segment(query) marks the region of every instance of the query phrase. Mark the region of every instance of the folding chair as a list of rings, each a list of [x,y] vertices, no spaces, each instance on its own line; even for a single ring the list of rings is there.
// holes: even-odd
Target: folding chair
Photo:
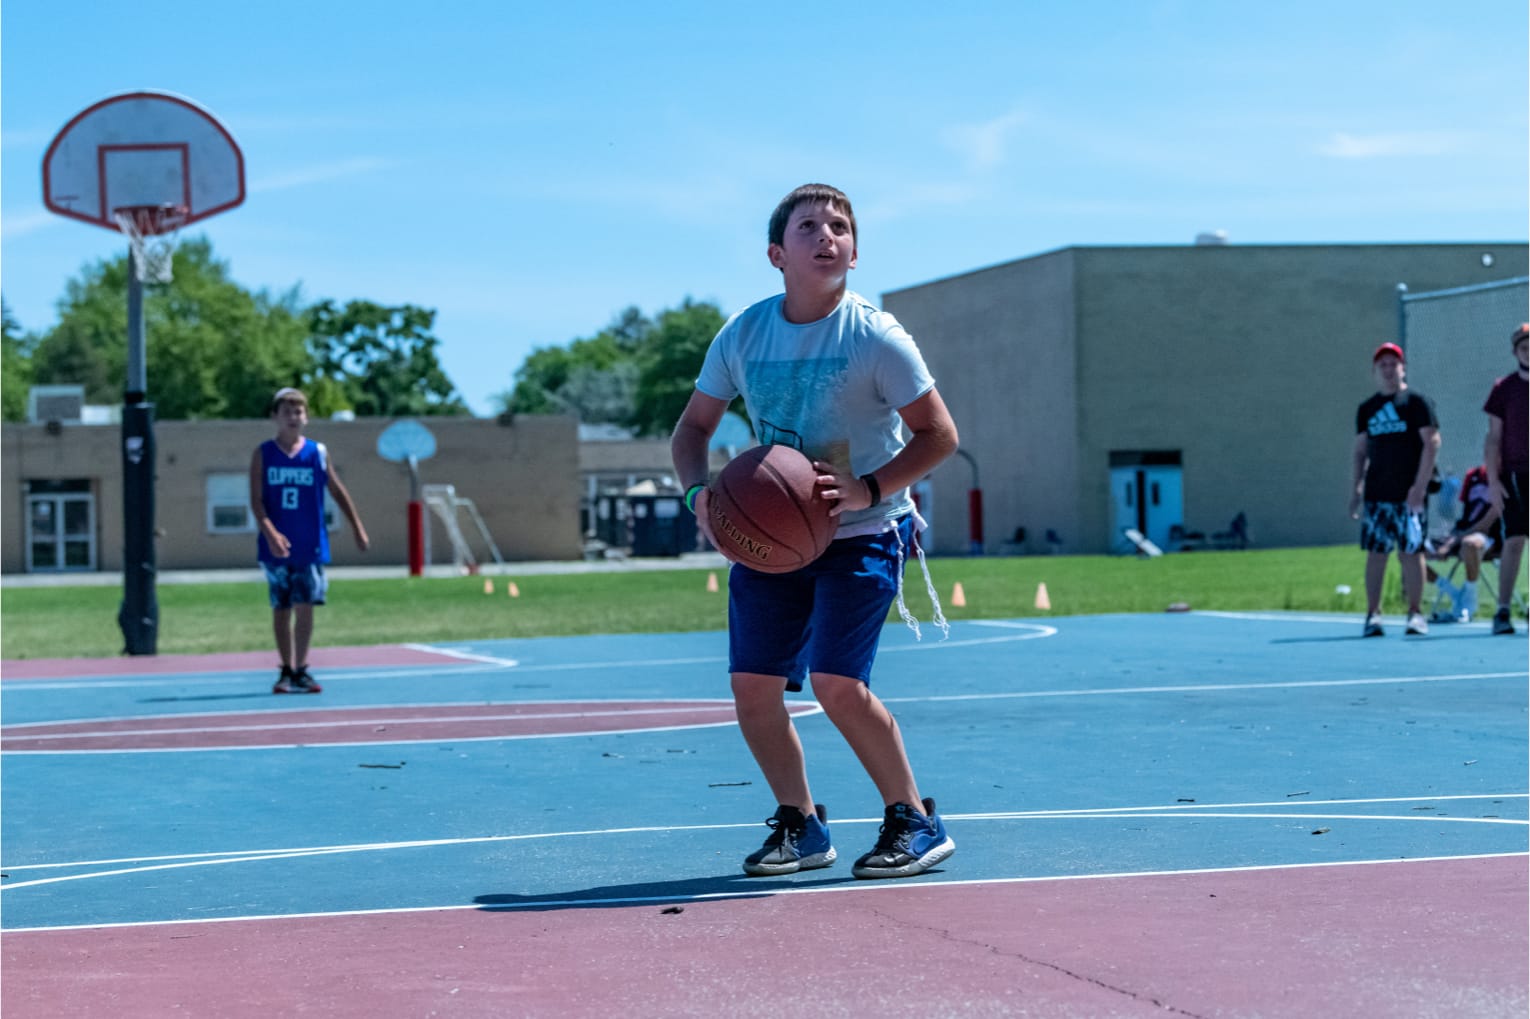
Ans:
[[[1494,547],[1487,552],[1481,564],[1477,583],[1478,607],[1471,617],[1464,620],[1458,594],[1465,581],[1465,564],[1458,554],[1426,563],[1437,575],[1434,582],[1435,592],[1431,605],[1431,621],[1440,623],[1465,622],[1472,618],[1490,618],[1497,603],[1499,584],[1499,561],[1503,545],[1495,540]],[[1524,594],[1516,589],[1513,598],[1513,607],[1523,613],[1526,606]],[[1449,573],[1443,573],[1440,568],[1448,561],[1450,565]]]

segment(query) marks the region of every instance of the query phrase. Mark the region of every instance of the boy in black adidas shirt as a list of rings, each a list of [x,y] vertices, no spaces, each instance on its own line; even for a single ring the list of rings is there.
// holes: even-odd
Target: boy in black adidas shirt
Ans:
[[[1361,521],[1360,545],[1368,552],[1365,573],[1368,604],[1363,637],[1382,636],[1381,599],[1388,554],[1396,547],[1408,612],[1406,633],[1417,635],[1427,634],[1427,624],[1420,610],[1424,581],[1424,542],[1427,532],[1426,499],[1440,443],[1437,417],[1429,400],[1406,386],[1404,351],[1394,343],[1384,343],[1373,353],[1373,368],[1379,391],[1357,408],[1350,516]]]

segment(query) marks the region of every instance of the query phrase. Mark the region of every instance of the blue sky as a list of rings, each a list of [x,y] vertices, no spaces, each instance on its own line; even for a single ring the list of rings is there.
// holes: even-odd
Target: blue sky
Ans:
[[[49,141],[72,116],[106,96],[142,88],[172,90],[205,105],[233,132],[247,160],[246,204],[197,226],[248,289],[433,307],[444,367],[477,413],[489,413],[529,351],[594,334],[630,304],[650,315],[690,297],[733,311],[780,288],[764,256],[766,221],[775,202],[796,184],[820,179],[850,193],[860,222],[860,262],[850,285],[877,303],[885,292],[1070,245],[1189,244],[1199,231],[1224,229],[1233,244],[1525,240],[1530,209],[1526,5],[1520,0],[1250,3],[1179,0],[903,4],[601,4],[272,2],[236,5],[150,0],[68,13],[43,0],[9,0],[0,14],[0,291],[25,331],[47,330],[67,281],[89,262],[125,251],[124,239],[44,211],[39,166]]]

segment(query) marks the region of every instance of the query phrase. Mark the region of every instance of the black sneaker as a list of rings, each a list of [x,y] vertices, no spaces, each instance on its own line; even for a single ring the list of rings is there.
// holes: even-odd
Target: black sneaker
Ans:
[[[1492,633],[1496,635],[1513,635],[1516,631],[1511,618],[1510,608],[1500,607],[1494,615],[1492,623]]]
[[[291,691],[297,693],[319,694],[323,689],[313,678],[305,665],[292,670]]]
[[[291,669],[284,664],[281,668],[279,677],[272,689],[272,694],[286,694],[292,692],[292,680],[293,674]]]
[[[780,804],[774,815],[765,822],[772,830],[760,849],[746,857],[743,866],[744,872],[756,876],[777,875],[830,866],[838,856],[831,844],[825,808],[815,803],[816,816],[805,817],[798,808]]]
[[[927,798],[922,801],[925,813],[921,813],[905,803],[897,803],[886,808],[878,840],[873,850],[857,860],[852,870],[855,877],[868,879],[909,877],[919,874],[939,864],[954,852],[954,842],[948,835],[931,799]]]
[[[1367,638],[1384,636],[1384,629],[1379,615],[1368,615],[1363,626],[1362,636]]]

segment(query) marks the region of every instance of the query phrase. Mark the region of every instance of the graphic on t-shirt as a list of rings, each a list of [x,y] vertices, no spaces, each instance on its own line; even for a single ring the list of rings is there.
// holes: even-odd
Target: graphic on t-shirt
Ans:
[[[1372,436],[1387,434],[1406,432],[1408,427],[1398,414],[1394,404],[1389,400],[1378,412],[1371,417],[1368,423],[1368,434]]]
[[[836,398],[849,372],[848,359],[841,357],[789,361],[769,360],[750,361],[746,366],[751,401],[760,407],[769,407],[773,413],[770,421],[761,421],[761,443],[789,445],[811,456],[817,451],[805,449],[802,436],[809,432],[819,435],[846,435],[842,419],[843,409]]]

